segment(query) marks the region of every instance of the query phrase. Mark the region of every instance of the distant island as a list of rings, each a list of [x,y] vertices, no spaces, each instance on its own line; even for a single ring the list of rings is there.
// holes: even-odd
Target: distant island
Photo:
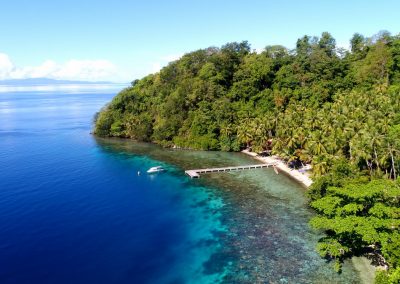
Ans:
[[[15,86],[35,86],[56,85],[92,85],[97,84],[95,85],[102,84],[114,84],[116,83],[105,81],[89,81],[67,80],[61,80],[46,78],[29,78],[25,79],[16,79],[0,80],[0,85]]]
[[[220,48],[212,47],[191,52],[170,63],[159,72],[134,81],[97,114],[94,132],[97,136],[126,138],[157,143],[164,146],[206,150],[239,151],[244,149],[265,155],[276,155],[293,168],[312,168],[313,184],[308,188],[309,205],[318,214],[310,222],[312,227],[325,233],[316,246],[321,256],[335,263],[335,269],[340,272],[344,260],[355,256],[368,256],[380,268],[376,275],[376,283],[400,283],[400,39],[400,35],[393,36],[384,31],[369,38],[357,33],[350,39],[350,50],[338,48],[335,39],[325,31],[320,37],[305,36],[297,40],[295,49],[291,50],[280,45],[268,46],[261,52],[252,51],[248,41],[229,43]]]

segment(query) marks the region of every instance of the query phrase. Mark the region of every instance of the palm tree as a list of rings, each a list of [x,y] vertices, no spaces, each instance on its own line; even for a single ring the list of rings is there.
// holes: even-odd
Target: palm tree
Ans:
[[[220,128],[220,134],[223,136],[230,138],[231,134],[232,136],[233,130],[232,125],[228,123],[223,123]]]
[[[317,156],[313,158],[312,165],[313,174],[316,178],[317,177],[321,176],[327,173],[329,168],[327,156],[325,155],[321,156]]]
[[[250,146],[250,144],[253,139],[253,135],[251,127],[252,126],[246,123],[242,123],[238,126],[237,131],[237,137],[239,142],[241,143],[245,143],[247,148],[251,147]]]
[[[313,132],[312,132],[306,147],[311,154],[316,155],[321,155],[327,153],[326,148],[323,142],[324,142],[324,137],[321,130],[317,130]]]

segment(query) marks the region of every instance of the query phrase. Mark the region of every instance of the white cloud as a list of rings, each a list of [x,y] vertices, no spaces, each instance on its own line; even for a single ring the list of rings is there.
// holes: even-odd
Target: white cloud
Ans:
[[[54,76],[58,78],[72,79],[75,78],[83,78],[86,80],[92,80],[107,79],[116,72],[116,68],[114,64],[109,61],[105,60],[70,60],[63,65],[62,68],[57,69],[54,73]]]
[[[13,64],[7,54],[1,53],[0,54],[0,79],[5,77],[15,68]]]
[[[61,64],[51,60],[47,60],[37,66],[32,66],[18,67],[14,65],[7,54],[0,53],[0,79],[14,79],[37,78],[43,78],[43,77],[55,79],[80,80],[96,81],[101,80],[105,80],[109,81],[117,77],[117,68],[113,63],[107,60],[70,60]]]

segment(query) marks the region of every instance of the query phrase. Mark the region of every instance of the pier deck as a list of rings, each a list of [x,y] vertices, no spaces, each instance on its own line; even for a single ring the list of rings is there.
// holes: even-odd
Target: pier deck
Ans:
[[[186,170],[185,173],[192,178],[199,178],[201,173],[208,173],[225,172],[243,170],[256,169],[263,168],[274,167],[278,164],[276,163],[268,163],[264,164],[249,165],[241,166],[228,167],[214,168],[196,169],[190,170]]]

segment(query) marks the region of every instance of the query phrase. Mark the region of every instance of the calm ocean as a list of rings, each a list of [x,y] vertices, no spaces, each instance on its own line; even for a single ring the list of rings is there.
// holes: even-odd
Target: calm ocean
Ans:
[[[91,91],[43,89],[34,91],[20,90],[7,90],[0,93],[0,283],[79,284],[126,283],[359,283],[359,277],[350,264],[346,265],[343,273],[339,275],[317,255],[314,249],[318,235],[309,229],[307,223],[312,214],[307,207],[303,189],[285,176],[277,176],[270,170],[257,170],[230,174],[208,175],[198,181],[187,179],[182,169],[203,166],[255,163],[241,154],[165,150],[156,146],[112,139],[97,139],[90,134],[94,114],[116,94],[117,89],[99,89]],[[167,173],[152,175],[144,173],[148,168],[160,164],[167,168]]]

